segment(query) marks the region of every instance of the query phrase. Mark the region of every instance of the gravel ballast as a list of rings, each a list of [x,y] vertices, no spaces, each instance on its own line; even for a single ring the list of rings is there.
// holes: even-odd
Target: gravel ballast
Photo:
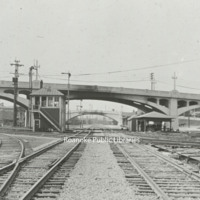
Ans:
[[[71,172],[70,176],[63,187],[63,190],[60,195],[59,200],[81,200],[85,199],[90,200],[109,200],[113,199],[118,200],[127,200],[132,199],[136,200],[137,199],[134,194],[133,190],[130,188],[128,183],[127,183],[122,170],[118,165],[116,160],[112,152],[108,143],[88,143],[84,152],[81,158],[76,165],[75,169]]]

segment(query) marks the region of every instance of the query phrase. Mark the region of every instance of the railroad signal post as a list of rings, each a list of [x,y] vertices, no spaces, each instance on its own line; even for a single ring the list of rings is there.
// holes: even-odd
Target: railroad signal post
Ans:
[[[151,90],[155,90],[155,86],[156,82],[155,80],[154,73],[151,73],[150,76],[151,86]]]

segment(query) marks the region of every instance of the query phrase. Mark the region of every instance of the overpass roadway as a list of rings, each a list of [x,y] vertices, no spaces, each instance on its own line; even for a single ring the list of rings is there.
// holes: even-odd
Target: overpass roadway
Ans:
[[[118,87],[111,87],[92,85],[70,85],[70,100],[86,99],[101,100],[110,101],[124,104],[132,106],[137,108],[145,112],[156,111],[174,117],[172,125],[174,129],[178,128],[178,117],[185,112],[195,109],[200,108],[200,94],[181,93],[177,91],[163,91],[142,89],[138,89]],[[9,93],[13,94],[13,83],[10,81],[0,81],[0,93],[2,94]],[[58,90],[67,96],[67,84],[49,83],[44,83],[42,87],[50,87],[54,88]],[[30,93],[29,84],[28,82],[19,82],[19,93],[27,96],[28,97]],[[40,89],[40,82],[33,82],[33,91]],[[0,98],[4,97],[1,94]],[[22,104],[24,102],[18,101]],[[12,101],[12,99],[9,100]]]

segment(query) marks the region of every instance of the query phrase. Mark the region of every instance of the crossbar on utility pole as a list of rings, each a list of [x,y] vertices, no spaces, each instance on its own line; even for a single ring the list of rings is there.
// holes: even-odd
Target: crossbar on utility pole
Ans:
[[[13,119],[13,125],[14,127],[17,126],[17,105],[18,89],[18,83],[19,71],[19,67],[23,66],[22,63],[21,65],[19,60],[15,60],[14,63],[9,64],[12,66],[15,66],[15,71],[13,79],[14,87],[14,104]]]
[[[67,130],[69,130],[69,118],[70,120],[69,111],[69,102],[70,88],[70,81],[71,73],[67,72],[69,73],[62,72],[61,74],[67,74],[68,76],[67,92],[67,103],[68,107],[67,114]]]

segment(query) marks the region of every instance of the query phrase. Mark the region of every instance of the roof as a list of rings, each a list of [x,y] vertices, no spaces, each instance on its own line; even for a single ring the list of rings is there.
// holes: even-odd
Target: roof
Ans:
[[[171,116],[170,116],[160,113],[153,111],[154,112],[147,113],[139,116],[135,116],[135,115],[130,117],[128,120],[130,120],[134,118],[136,119],[140,119],[144,118],[149,119],[170,119],[168,120],[175,118]]]
[[[54,88],[50,87],[46,88],[43,88],[39,90],[35,91],[31,93],[31,96],[64,96],[64,94]]]
[[[128,118],[134,115],[136,113],[134,112],[122,112],[122,117],[124,118]]]

